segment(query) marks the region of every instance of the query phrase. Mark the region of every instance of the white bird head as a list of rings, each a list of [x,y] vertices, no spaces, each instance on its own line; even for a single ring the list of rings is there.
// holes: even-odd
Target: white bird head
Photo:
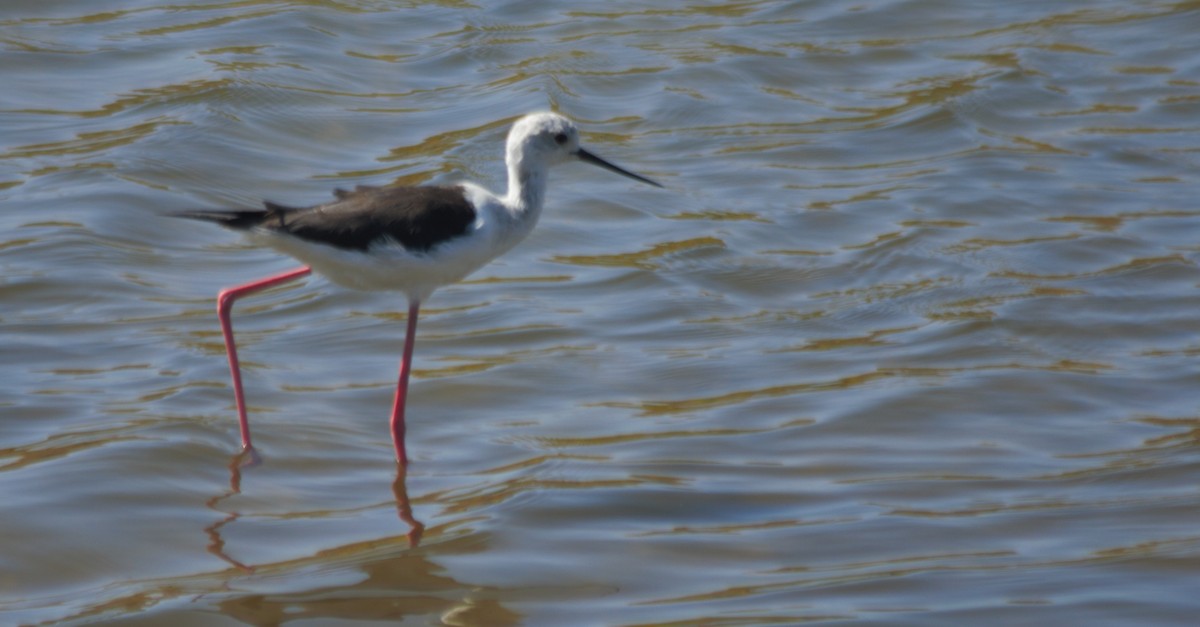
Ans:
[[[661,188],[661,184],[623,169],[597,156],[581,147],[578,128],[572,121],[561,115],[551,112],[527,114],[516,122],[508,135],[506,153],[508,163],[519,168],[534,171],[547,169],[551,166],[574,160],[584,161],[622,175]]]

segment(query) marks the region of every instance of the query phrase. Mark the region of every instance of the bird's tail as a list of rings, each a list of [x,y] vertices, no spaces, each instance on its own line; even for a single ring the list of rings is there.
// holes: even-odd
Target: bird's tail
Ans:
[[[171,217],[191,219],[213,222],[225,227],[237,230],[246,230],[260,225],[271,216],[272,211],[268,209],[234,210],[219,210],[200,209],[175,212],[164,214]]]

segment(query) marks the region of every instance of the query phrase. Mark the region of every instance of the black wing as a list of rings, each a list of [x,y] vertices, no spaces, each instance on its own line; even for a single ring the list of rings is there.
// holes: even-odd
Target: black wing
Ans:
[[[465,234],[476,219],[475,207],[467,200],[462,187],[424,186],[382,187],[359,186],[353,191],[335,190],[336,201],[302,209],[266,202],[261,210],[224,211],[200,210],[176,214],[182,217],[213,221],[230,228],[241,230],[259,227],[290,234],[302,239],[350,250],[367,251],[373,244],[394,240],[410,250],[424,252],[439,244]]]

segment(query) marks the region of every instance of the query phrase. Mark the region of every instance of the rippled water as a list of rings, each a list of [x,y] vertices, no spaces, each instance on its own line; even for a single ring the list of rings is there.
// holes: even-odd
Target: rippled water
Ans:
[[[0,620],[5,623],[222,624],[755,625],[833,622],[898,624],[1192,624],[1198,611],[1200,259],[1200,3],[1158,1],[597,3],[333,1],[6,0],[0,7],[0,294]],[[410,403],[410,473],[397,479],[386,425],[406,306],[396,295],[349,293],[317,277],[246,301],[235,312],[261,466],[238,468],[236,420],[213,299],[218,289],[296,265],[214,227],[160,218],[160,211],[258,202],[315,203],[337,186],[477,180],[502,186],[501,146],[508,124],[523,112],[547,107],[577,118],[595,152],[668,185],[663,192],[581,165],[556,169],[544,220],[528,241],[466,282],[435,294],[422,317]]]

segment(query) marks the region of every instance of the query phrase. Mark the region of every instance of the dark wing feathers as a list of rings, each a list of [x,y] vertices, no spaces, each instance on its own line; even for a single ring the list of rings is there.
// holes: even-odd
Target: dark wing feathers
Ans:
[[[355,191],[338,194],[338,201],[305,210],[281,213],[276,228],[304,239],[325,243],[346,249],[365,250],[383,238],[391,238],[410,250],[426,251],[436,245],[465,233],[476,218],[474,207],[469,203],[460,187],[359,187]]]
[[[241,211],[189,211],[178,216],[212,221],[234,229],[264,228],[287,233],[303,239],[346,249],[364,251],[386,239],[395,240],[409,250],[424,252],[443,242],[464,234],[477,217],[474,208],[468,201],[461,187],[422,186],[412,187],[382,187],[358,186],[354,191],[335,190],[336,201],[307,208],[294,208],[264,201],[265,209]]]

